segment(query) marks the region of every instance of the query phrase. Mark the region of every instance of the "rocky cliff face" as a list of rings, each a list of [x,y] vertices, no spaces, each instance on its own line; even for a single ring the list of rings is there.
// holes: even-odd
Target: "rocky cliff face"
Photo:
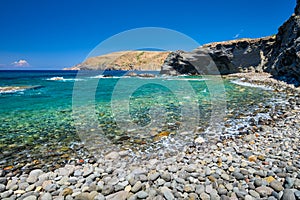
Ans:
[[[200,52],[205,54],[213,60],[218,69],[220,74],[227,74],[240,72],[257,71],[264,71],[265,65],[267,61],[267,56],[270,52],[275,42],[275,36],[273,37],[268,37],[257,39],[245,39],[235,40],[223,42],[217,42],[204,45],[200,47],[192,52],[187,52],[179,51],[171,53],[165,61],[161,71],[162,74],[174,75],[179,74],[199,74],[199,70],[194,69],[198,67],[203,72],[201,68],[206,68],[206,66],[194,66],[200,62],[191,61],[190,59],[191,55],[194,58]]]
[[[291,80],[293,79],[299,82],[300,80],[300,0],[297,0],[297,5],[295,9],[295,13],[280,27],[276,36],[276,41],[273,47],[273,49],[269,56],[268,71],[272,74],[276,76],[284,76]]]
[[[227,74],[241,72],[255,71],[259,72],[263,71],[268,72],[277,77],[285,77],[286,80],[295,80],[300,82],[300,0],[297,0],[297,5],[295,9],[295,13],[279,28],[278,33],[274,36],[256,39],[244,39],[212,43],[204,45],[198,48],[207,53],[215,63],[221,75],[222,74]],[[189,59],[190,56],[195,57],[195,52],[188,52],[176,51],[178,52],[171,53],[164,63],[162,67],[161,73],[170,75],[187,74],[199,74],[199,70],[195,70],[195,67]]]

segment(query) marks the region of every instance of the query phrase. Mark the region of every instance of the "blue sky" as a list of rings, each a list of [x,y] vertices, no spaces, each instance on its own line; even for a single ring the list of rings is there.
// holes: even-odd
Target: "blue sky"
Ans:
[[[212,0],[208,1],[198,0],[114,0],[107,1],[98,0],[0,0],[0,69],[59,69],[72,66],[83,61],[86,57],[99,43],[112,36],[126,30],[143,27],[161,27],[175,30],[187,35],[201,44],[216,41],[221,41],[247,37],[254,38],[276,34],[278,28],[293,12],[297,0]]]

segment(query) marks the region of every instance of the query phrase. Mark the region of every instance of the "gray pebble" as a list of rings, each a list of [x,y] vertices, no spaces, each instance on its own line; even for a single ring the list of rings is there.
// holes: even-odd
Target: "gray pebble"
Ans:
[[[171,177],[170,173],[166,172],[165,172],[161,174],[161,178],[167,182],[171,181]]]
[[[142,182],[141,181],[137,181],[133,187],[131,189],[132,192],[135,193],[142,189]]]
[[[244,179],[244,175],[242,173],[238,172],[234,172],[233,175],[237,180],[243,180]]]
[[[294,194],[297,199],[298,200],[300,199],[300,191],[298,190],[294,192]]]
[[[255,191],[259,193],[261,197],[265,197],[270,196],[273,190],[272,188],[264,186],[261,186],[257,188],[256,189]]]
[[[45,193],[41,195],[41,200],[51,200],[52,199],[52,195],[49,193]]]
[[[199,195],[205,191],[205,189],[204,185],[196,185],[195,187],[196,191],[195,192]]]
[[[289,177],[286,177],[285,180],[284,184],[284,188],[289,189],[293,187],[294,183],[294,179]]]
[[[6,198],[12,195],[13,193],[13,191],[12,190],[8,190],[2,193],[1,194],[1,198]]]
[[[281,182],[280,182],[276,180],[275,180],[271,182],[270,185],[275,191],[279,192],[283,190],[284,190],[284,189]]]
[[[148,176],[149,180],[154,181],[161,175],[157,172],[153,172],[155,173],[149,173]]]
[[[148,193],[144,191],[140,191],[137,193],[136,194],[139,199],[144,199],[148,197]]]
[[[95,196],[94,200],[105,200],[105,199],[104,195],[100,194],[96,195],[98,196]]]
[[[114,187],[111,185],[105,185],[102,190],[102,194],[104,195],[108,195],[112,193],[114,191]]]
[[[283,200],[296,200],[294,193],[294,191],[290,189],[285,189],[283,192],[283,196],[280,198]]]
[[[4,184],[0,184],[0,192],[6,191],[5,190],[6,186]]]
[[[7,178],[5,177],[0,177],[0,184],[2,184],[6,185],[7,183]]]
[[[204,192],[200,194],[200,199],[203,200],[210,200],[210,195],[209,195]]]
[[[259,187],[262,186],[262,179],[258,178],[254,180],[254,183],[255,187]]]
[[[94,167],[93,166],[88,164],[89,165],[84,166],[83,170],[83,174],[81,175],[84,177],[86,177],[93,173]]]
[[[24,198],[23,200],[37,200],[37,197],[33,195],[31,195],[29,196]]]
[[[244,199],[247,200],[254,200],[254,198],[252,196],[248,195],[246,195]]]
[[[163,187],[159,190],[161,190],[161,192],[165,198],[167,200],[174,200],[175,199],[170,189],[166,187]]]
[[[206,185],[205,190],[206,193],[210,194],[212,192],[213,188],[211,184],[210,185]]]

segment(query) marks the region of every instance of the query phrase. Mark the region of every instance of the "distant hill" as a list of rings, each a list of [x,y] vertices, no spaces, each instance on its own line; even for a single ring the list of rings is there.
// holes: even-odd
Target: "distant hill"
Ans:
[[[89,58],[85,61],[72,67],[68,68],[64,68],[64,70],[102,70],[106,69],[115,70],[136,70],[155,71],[159,71],[165,60],[170,53],[171,52],[155,51],[123,51],[119,52],[115,52],[108,54],[103,55]]]

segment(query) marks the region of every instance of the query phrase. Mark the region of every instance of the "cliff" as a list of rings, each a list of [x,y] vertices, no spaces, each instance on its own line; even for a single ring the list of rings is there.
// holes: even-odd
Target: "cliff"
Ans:
[[[294,14],[278,29],[278,33],[276,35],[257,39],[242,39],[223,42],[217,42],[204,45],[192,52],[177,51],[170,54],[165,61],[162,67],[161,74],[178,75],[183,73],[190,74],[209,73],[209,70],[201,70],[201,67],[206,69],[207,65],[197,66],[197,64],[195,69],[195,63],[200,63],[200,61],[196,62],[194,58],[197,57],[197,51],[202,55],[206,53],[209,58],[213,60],[220,74],[227,74],[239,72],[270,72],[274,77],[288,81],[293,83],[300,82],[300,0],[297,0],[297,5]],[[199,57],[203,60],[203,55]]]
[[[187,52],[179,51],[171,53],[165,61],[162,67],[161,74],[175,75],[182,74],[199,74],[199,72],[207,73],[206,65],[199,66],[200,60],[195,61],[195,57],[198,57],[202,59],[206,56],[206,59],[212,59],[218,69],[220,74],[227,74],[240,72],[257,71],[259,72],[264,71],[267,60],[266,56],[270,53],[275,42],[275,36],[256,39],[244,39],[234,40],[223,42],[216,42],[204,45],[191,52]],[[195,66],[197,69],[196,71]]]
[[[268,71],[275,76],[281,77],[283,76],[289,80],[293,82],[295,80],[300,82],[300,0],[297,0],[297,5],[294,14],[280,27],[276,36],[276,41],[273,47],[273,51],[271,53],[269,57],[268,67]]]
[[[105,70],[103,69],[110,70],[132,70],[159,71],[165,59],[166,59],[170,52],[140,51],[123,51],[121,52],[116,52],[104,55],[88,58],[84,62],[70,68],[66,68],[63,70]]]

